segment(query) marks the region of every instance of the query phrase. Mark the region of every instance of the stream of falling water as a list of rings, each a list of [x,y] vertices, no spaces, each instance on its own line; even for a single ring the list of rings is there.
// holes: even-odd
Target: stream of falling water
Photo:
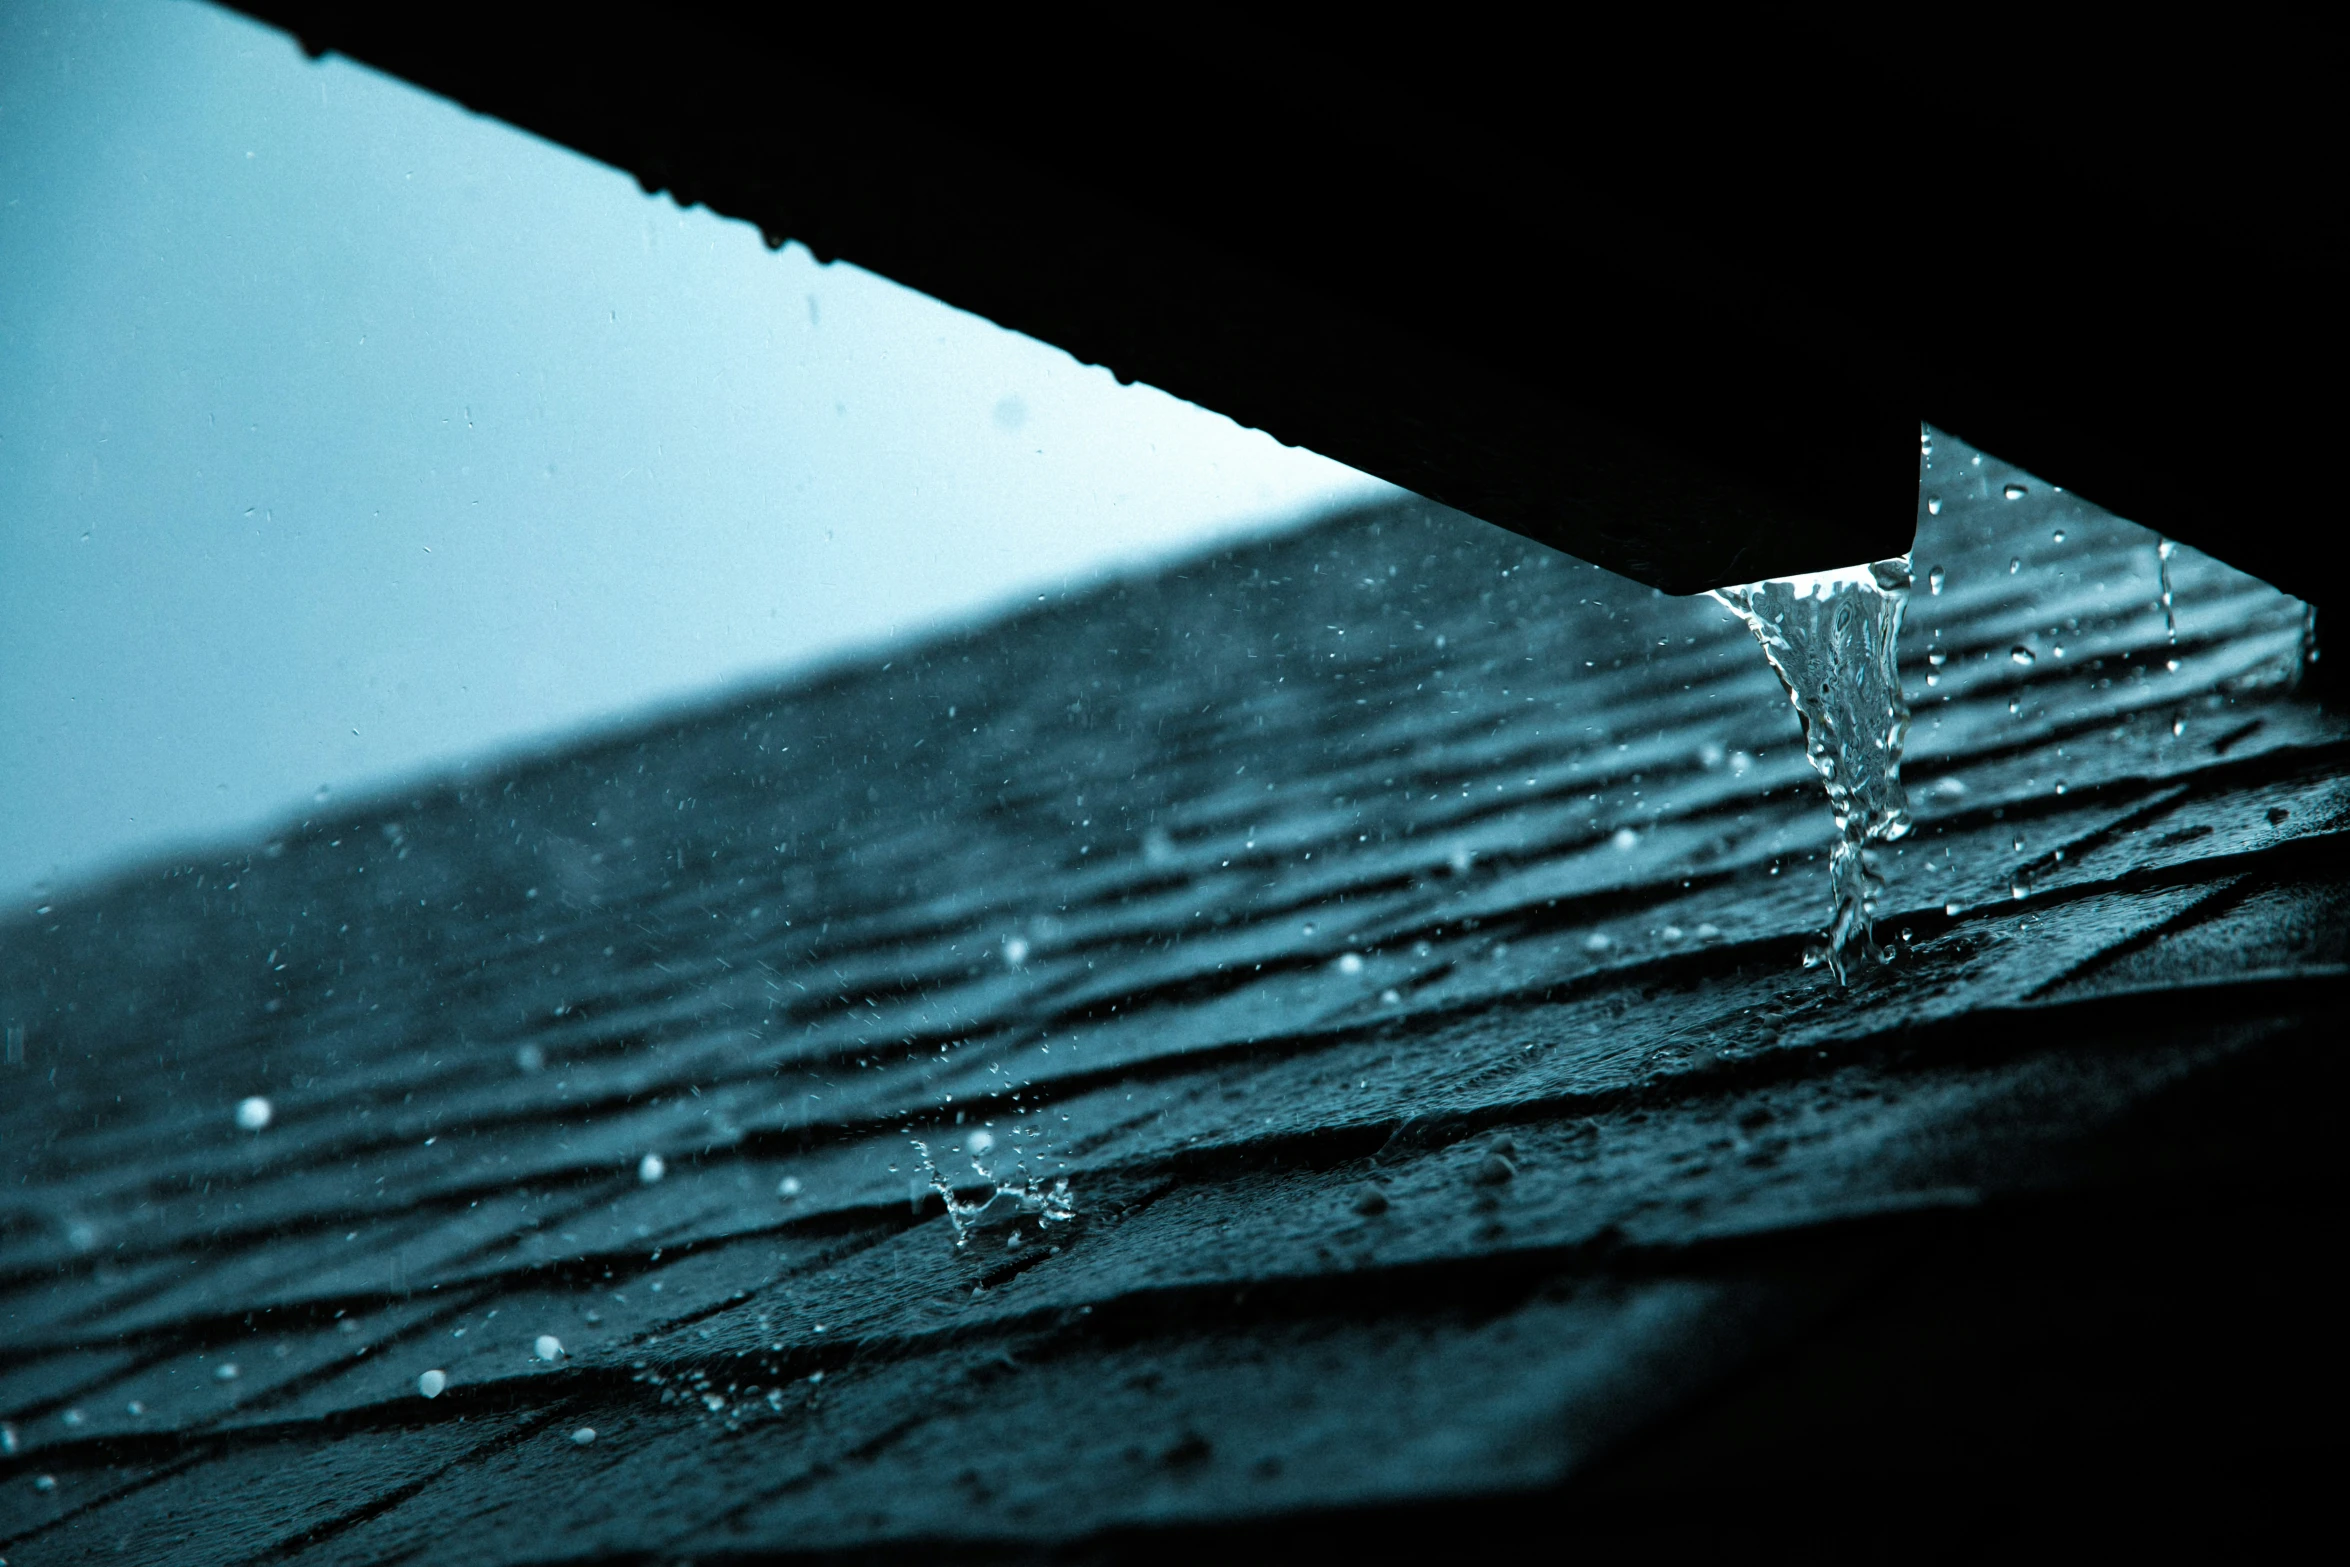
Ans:
[[[1906,836],[1911,826],[1900,768],[1910,720],[1896,665],[1896,647],[1911,585],[1910,560],[1907,556],[1849,570],[1716,589],[1714,595],[1750,629],[1785,688],[1801,724],[1808,758],[1825,784],[1840,836],[1829,861],[1833,913],[1822,953],[1841,983],[1849,983],[1857,954],[1890,963],[1895,951],[1876,942],[1872,929],[1879,894],[1886,884],[1878,859],[1881,846]]]

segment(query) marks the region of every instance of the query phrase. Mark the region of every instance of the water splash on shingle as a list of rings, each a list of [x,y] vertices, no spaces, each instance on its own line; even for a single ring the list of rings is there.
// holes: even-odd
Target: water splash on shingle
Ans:
[[[1002,1222],[1035,1221],[1039,1232],[1077,1217],[1068,1179],[1055,1177],[1049,1185],[1023,1169],[1016,1180],[998,1179],[979,1157],[986,1149],[967,1145],[971,1167],[988,1189],[986,1197],[966,1202],[937,1166],[926,1142],[910,1138],[932,1190],[941,1197],[959,1250],[981,1229]]]

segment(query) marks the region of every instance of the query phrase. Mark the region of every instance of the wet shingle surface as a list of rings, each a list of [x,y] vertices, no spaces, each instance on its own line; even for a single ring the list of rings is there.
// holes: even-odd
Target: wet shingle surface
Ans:
[[[1532,1505],[1614,1528],[1792,1480],[1795,1445],[1914,1493],[2043,1463],[2061,1419],[1983,1410],[2027,1384],[2135,1420],[2096,1345],[2131,1346],[2211,1302],[2136,1274],[2218,1246],[2240,1276],[2314,1199],[2297,1117],[2321,1096],[2345,975],[2345,725],[2296,689],[2301,606],[2181,551],[2176,644],[2164,632],[2152,538],[1960,450],[1921,534],[1905,661],[1916,829],[1892,864],[1897,962],[1844,991],[1802,960],[1826,914],[1827,815],[1784,698],[1747,637],[1711,602],[1669,600],[1440,509],[1393,505],[1041,605],[997,625],[435,790],[337,810],[254,846],[67,894],[0,927],[0,1021],[23,1031],[1,1098],[0,1551],[9,1562],[719,1560],[781,1553],[1302,1548]],[[1066,1220],[999,1198],[958,1244],[916,1141],[966,1202],[1014,1176],[1066,1190]],[[2210,1364],[2185,1344],[2170,1401]]]

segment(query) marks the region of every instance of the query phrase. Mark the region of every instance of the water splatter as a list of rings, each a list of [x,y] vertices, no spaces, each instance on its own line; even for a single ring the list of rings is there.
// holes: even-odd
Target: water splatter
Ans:
[[[2159,601],[2164,616],[2167,643],[2175,647],[2177,640],[2173,589],[2170,565],[2175,546],[2166,538],[2157,540],[2157,553]],[[2172,660],[2169,667],[2175,672],[2176,661]]]
[[[966,1146],[974,1172],[989,1187],[986,1197],[965,1202],[937,1166],[925,1141],[910,1139],[926,1175],[929,1188],[939,1194],[955,1236],[955,1246],[962,1250],[977,1231],[1005,1220],[1033,1219],[1040,1230],[1075,1219],[1076,1211],[1067,1178],[1054,1178],[1049,1187],[1022,1167],[1017,1180],[998,1179],[978,1156],[993,1146],[992,1136],[984,1147],[974,1147],[977,1135]]]
[[[1841,838],[1829,857],[1833,913],[1823,956],[1842,983],[1849,983],[1853,949],[1890,962],[1894,949],[1877,944],[1871,928],[1884,878],[1873,861],[1877,848],[1907,835],[1911,825],[1899,769],[1910,720],[1895,664],[1897,642],[1911,586],[1910,562],[1905,556],[1861,568],[1720,589],[1714,594],[1750,629],[1785,688],[1801,722],[1807,757],[1823,779]]]

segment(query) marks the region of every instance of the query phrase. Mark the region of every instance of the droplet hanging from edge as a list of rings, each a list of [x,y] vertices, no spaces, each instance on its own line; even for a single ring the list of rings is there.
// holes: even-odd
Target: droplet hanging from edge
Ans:
[[[448,1378],[446,1372],[437,1368],[425,1371],[418,1377],[416,1385],[420,1395],[427,1399],[438,1398],[448,1385]]]
[[[2028,493],[2028,487],[2023,484],[2011,481],[2003,487],[2003,497],[2009,501],[2015,501],[2025,497]]]

